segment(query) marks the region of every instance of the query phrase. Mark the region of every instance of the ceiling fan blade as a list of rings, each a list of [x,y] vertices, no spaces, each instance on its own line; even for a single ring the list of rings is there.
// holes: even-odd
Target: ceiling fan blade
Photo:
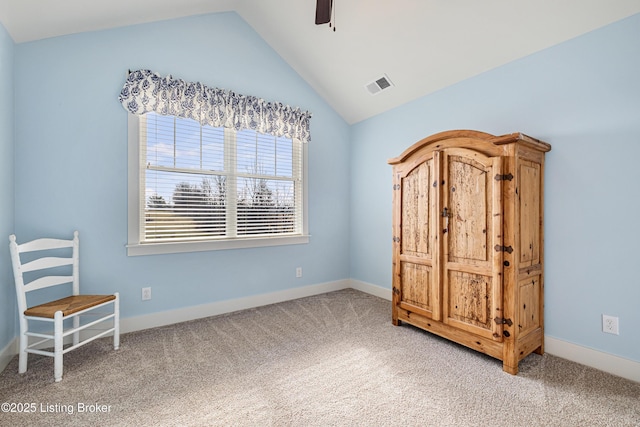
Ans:
[[[315,24],[317,25],[329,23],[331,20],[331,13],[333,0],[317,0],[316,9]]]

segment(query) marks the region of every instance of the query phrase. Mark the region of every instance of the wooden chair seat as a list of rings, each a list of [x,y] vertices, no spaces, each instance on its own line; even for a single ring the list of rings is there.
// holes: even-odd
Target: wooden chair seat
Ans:
[[[115,299],[115,295],[74,295],[28,308],[24,313],[27,316],[49,318],[53,319],[55,312],[62,311],[64,318],[70,315]]]

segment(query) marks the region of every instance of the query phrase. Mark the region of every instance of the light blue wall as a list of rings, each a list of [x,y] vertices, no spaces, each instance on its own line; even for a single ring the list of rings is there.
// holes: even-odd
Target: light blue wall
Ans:
[[[348,189],[348,126],[236,13],[222,13],[61,37],[16,45],[16,192],[16,234],[23,240],[45,235],[70,237],[74,229],[79,229],[81,245],[81,281],[88,292],[120,291],[122,318],[348,278]],[[127,239],[127,114],[117,100],[128,69],[147,68],[161,73],[287,104],[311,111],[312,141],[309,146],[309,211],[311,242],[307,245],[149,256],[127,257],[125,247]],[[141,302],[142,286],[152,286],[153,300]],[[295,279],[295,269],[303,266],[304,278]]]
[[[545,222],[546,291],[545,322],[547,335],[640,362],[640,282],[638,278],[640,227],[640,166],[640,14],[493,70],[353,126],[351,140],[351,278],[391,288],[391,167],[385,162],[422,138],[437,132],[453,129],[475,129],[499,135],[519,131],[553,144],[546,163]],[[620,317],[620,336],[601,333],[602,313]]]
[[[15,337],[16,321],[16,303],[15,290],[9,252],[8,237],[14,230],[14,116],[13,109],[14,93],[13,89],[14,77],[14,42],[0,23],[0,201],[0,340],[0,351]]]

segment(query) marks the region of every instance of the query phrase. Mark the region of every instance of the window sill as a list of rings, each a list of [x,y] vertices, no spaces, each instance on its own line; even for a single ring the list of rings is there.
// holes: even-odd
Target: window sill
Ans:
[[[245,248],[251,248],[275,246],[303,244],[309,243],[309,235],[300,235],[296,236],[271,237],[267,238],[247,238],[228,240],[210,241],[185,242],[130,244],[127,245],[127,256],[138,256],[164,254],[192,252],[222,250]]]

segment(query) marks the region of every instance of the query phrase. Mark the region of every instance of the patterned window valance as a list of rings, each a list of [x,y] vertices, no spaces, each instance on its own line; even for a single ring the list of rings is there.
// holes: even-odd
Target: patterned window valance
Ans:
[[[309,125],[311,113],[276,102],[269,102],[256,97],[237,94],[231,91],[208,87],[199,82],[191,83],[171,76],[163,77],[149,70],[138,70],[130,73],[119,95],[119,101],[129,113],[140,115],[150,112],[193,119],[204,125],[231,128],[238,130],[249,129],[272,135],[298,139],[305,143],[310,141]]]

